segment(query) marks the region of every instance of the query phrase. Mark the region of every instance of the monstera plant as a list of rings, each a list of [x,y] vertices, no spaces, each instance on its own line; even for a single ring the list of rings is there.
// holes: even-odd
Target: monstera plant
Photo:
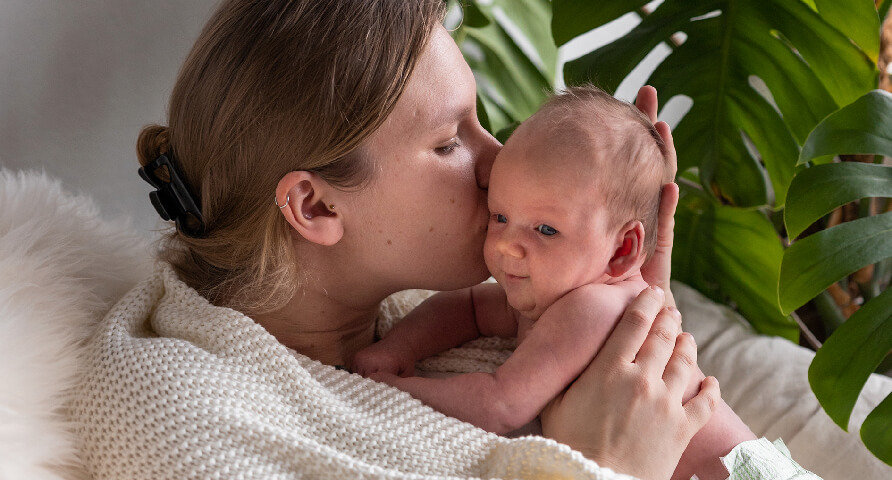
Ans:
[[[639,23],[617,39],[563,65],[565,83],[591,82],[611,92],[660,44],[671,50],[646,80],[658,89],[662,105],[676,97],[686,97],[692,105],[673,129],[679,160],[680,199],[673,256],[673,277],[691,285],[713,299],[736,307],[758,331],[798,341],[800,330],[795,311],[837,281],[866,265],[875,265],[872,293],[861,308],[837,329],[818,352],[809,373],[812,387],[825,409],[844,429],[863,382],[892,349],[892,294],[887,284],[892,254],[892,214],[864,210],[864,218],[825,229],[827,213],[842,204],[866,197],[892,197],[892,167],[879,165],[883,155],[892,155],[892,104],[887,93],[877,91],[880,18],[884,18],[892,0],[668,0],[653,2],[641,0],[464,0],[462,8],[454,8],[447,22],[478,80],[480,122],[502,140],[554,90],[559,46],[623,16],[638,16]],[[869,449],[892,465],[892,401],[888,397],[865,421],[861,435]],[[869,154],[869,164],[838,163],[838,154]]]

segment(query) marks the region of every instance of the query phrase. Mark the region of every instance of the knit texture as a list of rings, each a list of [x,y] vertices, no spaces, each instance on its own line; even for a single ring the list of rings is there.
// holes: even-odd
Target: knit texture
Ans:
[[[94,479],[223,478],[563,478],[625,479],[632,478],[599,467],[568,447],[540,437],[505,439],[439,413],[402,392],[293,353],[248,317],[234,310],[213,306],[178,279],[169,266],[163,266],[124,297],[109,313],[86,349],[86,369],[72,401],[72,414],[78,423],[84,457]],[[395,296],[382,306],[382,324],[390,324],[418,302]]]

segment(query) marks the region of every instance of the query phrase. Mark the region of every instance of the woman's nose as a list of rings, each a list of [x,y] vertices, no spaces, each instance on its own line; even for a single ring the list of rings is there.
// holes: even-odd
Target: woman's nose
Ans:
[[[478,187],[485,190],[488,189],[491,171],[495,158],[502,146],[500,142],[481,126],[479,126],[480,138],[476,155],[475,173],[477,181]]]

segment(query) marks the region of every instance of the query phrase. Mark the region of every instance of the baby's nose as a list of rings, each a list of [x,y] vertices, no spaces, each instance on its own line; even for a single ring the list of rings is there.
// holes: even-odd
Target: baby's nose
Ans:
[[[510,235],[504,235],[498,243],[498,249],[501,254],[510,257],[519,259],[525,257],[525,250],[522,244]]]

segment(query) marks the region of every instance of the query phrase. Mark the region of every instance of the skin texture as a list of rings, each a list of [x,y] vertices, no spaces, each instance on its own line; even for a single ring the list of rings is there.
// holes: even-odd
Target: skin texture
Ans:
[[[329,365],[345,365],[359,350],[371,344],[378,307],[383,298],[404,288],[454,289],[473,285],[488,276],[482,254],[488,213],[486,195],[492,163],[500,146],[478,123],[475,108],[475,84],[469,68],[446,31],[437,26],[392,114],[355,154],[364,155],[376,168],[370,184],[351,190],[336,189],[311,172],[299,171],[282,176],[275,193],[281,206],[287,197],[289,206],[279,210],[291,226],[294,251],[308,285],[278,311],[255,316],[255,320],[286,346]],[[720,393],[711,383],[683,408],[679,393],[664,388],[640,397],[635,405],[612,402],[601,387],[609,381],[612,388],[635,392],[643,385],[660,382],[673,348],[662,358],[651,360],[653,368],[607,379],[595,374],[582,376],[566,392],[567,401],[554,404],[544,422],[552,437],[590,455],[591,459],[622,472],[642,471],[665,474],[641,478],[667,478],[691,436],[706,422]],[[646,333],[660,309],[647,310],[643,319],[636,305],[653,302],[639,295],[623,318],[633,326],[609,337],[603,350],[623,348],[629,356],[641,349],[640,328]],[[672,229],[661,232],[663,249],[641,271],[651,284],[668,285]],[[648,420],[634,430],[614,429],[622,438],[604,443],[603,431],[610,430],[597,409],[611,405],[610,417],[616,421],[648,416]],[[665,454],[656,459],[636,441],[643,435],[664,446]],[[625,358],[597,356],[593,361],[608,371],[623,367]],[[642,110],[656,112],[656,93],[646,89],[639,103]],[[678,191],[672,186],[660,215],[672,216]],[[670,377],[691,375],[691,366],[673,369]],[[653,406],[665,404],[668,414],[654,417]],[[659,304],[671,302],[661,295]],[[670,135],[665,125],[660,134]]]
[[[644,230],[637,220],[609,230],[607,219],[611,206],[605,203],[595,186],[594,177],[610,173],[592,171],[587,157],[597,154],[595,145],[581,144],[574,139],[548,135],[540,125],[549,123],[549,112],[537,114],[515,132],[498,155],[492,169],[489,192],[490,220],[484,251],[487,264],[500,286],[483,284],[464,291],[438,294],[410,314],[382,340],[357,354],[352,365],[353,371],[400,388],[441,412],[503,435],[532,421],[547,404],[587,367],[631,301],[647,286],[641,276]],[[412,377],[414,362],[481,336],[481,332],[518,338],[518,346],[513,355],[493,373],[471,373],[444,379]],[[718,460],[740,442],[755,437],[733,412],[721,401],[717,415],[694,438],[672,478],[724,479],[729,474]],[[698,372],[691,376],[684,400],[694,397],[704,376]]]

